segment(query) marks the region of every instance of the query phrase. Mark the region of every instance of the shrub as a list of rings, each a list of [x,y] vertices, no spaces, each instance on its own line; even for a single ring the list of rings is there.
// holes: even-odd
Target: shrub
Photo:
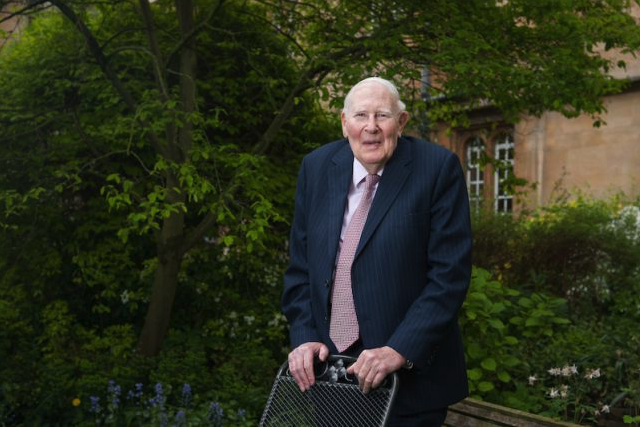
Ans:
[[[617,196],[608,201],[597,200],[580,197],[572,201],[544,207],[532,212],[511,218],[503,215],[481,214],[474,219],[474,265],[488,267],[499,279],[503,279],[512,287],[528,291],[543,291],[567,299],[574,317],[589,318],[605,313],[615,306],[618,294],[638,293],[640,246],[640,203],[627,200],[624,196]]]
[[[515,387],[514,380],[524,379],[529,366],[527,359],[531,348],[538,347],[547,343],[559,327],[566,325],[569,321],[563,316],[566,312],[565,301],[537,293],[525,297],[517,290],[504,286],[501,282],[491,279],[490,273],[483,269],[474,267],[468,296],[462,308],[461,323],[467,357],[468,376],[472,395],[479,398],[494,400]]]
[[[619,195],[607,201],[594,200],[583,197],[541,208],[531,213],[512,216],[484,214],[474,218],[474,263],[488,267],[492,275],[475,270],[468,299],[463,308],[462,316],[471,378],[476,377],[472,385],[475,394],[492,401],[528,411],[588,424],[621,424],[623,414],[631,423],[640,408],[640,337],[637,331],[640,319],[640,203]],[[515,358],[521,363],[508,369],[511,381],[504,382],[481,364],[489,358],[495,359],[497,369]],[[563,368],[576,368],[579,372],[563,379]],[[586,380],[587,371],[599,369],[600,377]],[[486,392],[481,392],[479,382],[488,382],[498,388],[488,389],[489,384],[482,384]]]
[[[146,389],[142,383],[138,383],[126,392],[114,380],[109,380],[104,396],[94,395],[83,401],[79,398],[72,400],[72,406],[79,407],[82,414],[81,425],[86,426],[235,426],[247,426],[246,412],[242,408],[233,411],[222,406],[219,402],[207,400],[194,393],[189,383],[182,384],[181,389],[174,390],[171,385],[164,385],[160,382],[153,384],[152,389]]]

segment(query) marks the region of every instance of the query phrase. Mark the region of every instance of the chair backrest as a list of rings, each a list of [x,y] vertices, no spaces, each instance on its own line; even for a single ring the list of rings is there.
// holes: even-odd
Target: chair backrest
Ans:
[[[289,372],[287,361],[283,364],[278,372],[260,422],[262,427],[339,426],[345,427],[363,426],[372,427],[385,425],[398,388],[398,377],[395,373],[388,376],[380,387],[365,395],[358,387],[358,381],[345,370],[355,362],[354,358],[338,355],[332,355],[324,362],[315,362],[316,383],[308,390],[302,393]]]

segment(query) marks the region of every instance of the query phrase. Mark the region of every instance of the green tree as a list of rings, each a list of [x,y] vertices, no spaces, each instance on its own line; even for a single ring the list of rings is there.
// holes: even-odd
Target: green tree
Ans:
[[[513,1],[416,1],[239,1],[229,0],[146,1],[37,0],[26,2],[1,2],[3,23],[15,14],[29,16],[29,24],[0,49],[0,229],[0,357],[0,423],[28,421],[35,425],[76,421],[62,412],[75,394],[91,394],[107,375],[135,381],[137,368],[124,366],[139,354],[157,356],[169,330],[169,340],[148,376],[219,386],[232,409],[247,391],[255,406],[263,379],[256,375],[282,356],[284,323],[278,314],[279,277],[284,263],[288,219],[291,214],[295,174],[302,153],[340,134],[338,124],[324,115],[340,104],[344,89],[367,75],[380,74],[400,82],[404,100],[418,117],[427,109],[430,120],[463,121],[465,108],[481,102],[493,102],[509,116],[557,109],[567,115],[602,112],[601,96],[624,86],[606,74],[616,64],[600,54],[612,49],[637,51],[640,31],[625,11],[631,2],[622,0],[557,2],[527,0]],[[427,104],[421,90],[421,71],[428,66],[432,76]],[[190,363],[186,376],[180,362]]]
[[[280,219],[287,186],[295,172],[297,156],[309,134],[318,134],[310,115],[317,105],[301,93],[296,99],[296,113],[288,113],[292,129],[280,132],[277,151],[284,159],[276,161],[285,169],[277,171],[267,145],[256,148],[265,130],[278,134],[269,121],[289,94],[295,71],[287,61],[286,49],[270,34],[265,21],[255,19],[248,8],[203,3],[199,24],[183,23],[174,14],[195,14],[195,8],[183,11],[188,2],[181,2],[175,10],[170,4],[154,3],[154,19],[146,1],[136,10],[130,2],[73,10],[65,2],[55,4],[67,19],[56,13],[35,20],[25,35],[6,55],[5,88],[16,89],[6,101],[7,141],[17,150],[7,157],[7,187],[19,184],[25,189],[10,189],[5,196],[8,219],[28,203],[41,205],[45,200],[42,190],[52,191],[56,205],[93,205],[96,211],[74,224],[89,235],[99,229],[109,234],[115,226],[128,247],[112,238],[97,251],[64,252],[75,260],[59,263],[79,266],[86,282],[99,283],[113,297],[115,280],[122,268],[148,259],[153,272],[150,298],[140,296],[139,303],[149,302],[146,320],[140,331],[139,350],[144,355],[156,355],[167,330],[184,255],[206,239],[230,245],[264,248],[265,233]],[[16,157],[23,161],[24,173],[45,164],[37,176],[17,178],[14,170]],[[198,48],[199,65],[195,62],[195,38],[207,48]],[[25,137],[44,150],[28,151]],[[37,124],[36,132],[24,131],[24,124]],[[29,228],[22,225],[13,232],[22,235]],[[96,311],[112,311],[102,304]],[[69,238],[61,224],[61,233]]]
[[[59,421],[60,414],[46,414],[47,409],[62,410],[70,403],[69,392],[84,374],[94,372],[93,386],[107,373],[126,378],[136,371],[122,368],[131,358],[131,335],[141,331],[159,261],[156,242],[165,214],[174,212],[165,195],[167,175],[175,175],[185,193],[185,234],[196,229],[208,212],[216,213],[216,225],[204,231],[201,238],[183,257],[175,280],[180,287],[176,328],[191,326],[199,337],[212,339],[209,348],[219,352],[214,365],[232,367],[223,360],[235,350],[229,328],[217,325],[217,320],[232,322],[225,313],[231,310],[256,317],[246,349],[269,346],[269,339],[278,341],[272,348],[280,350],[282,325],[271,327],[278,298],[264,286],[278,284],[271,271],[280,269],[287,227],[280,220],[292,205],[291,179],[310,136],[328,140],[330,130],[312,97],[300,96],[287,128],[281,130],[277,154],[251,154],[252,148],[290,88],[287,83],[296,70],[279,40],[249,15],[230,8],[217,12],[200,35],[208,49],[200,49],[198,109],[188,120],[198,125],[189,161],[179,164],[157,153],[145,138],[144,120],[160,136],[169,122],[182,123],[175,110],[160,100],[144,50],[140,49],[142,33],[131,31],[138,19],[135,8],[114,14],[91,9],[81,13],[109,53],[109,65],[121,79],[128,76],[127,87],[140,103],[132,112],[86,49],[86,41],[68,19],[53,11],[40,13],[22,35],[20,41],[3,50],[0,78],[5,96],[2,103],[2,211],[0,307],[12,310],[3,313],[0,349],[4,364],[1,370],[0,402],[20,406],[24,412],[42,416],[36,423]],[[162,44],[171,44],[171,8],[156,10],[159,23],[167,32]],[[175,361],[193,361],[190,347],[173,339]],[[246,354],[235,361],[259,363],[251,368],[272,367],[271,361]],[[210,358],[203,352],[201,372]],[[259,332],[263,325],[278,332]],[[14,409],[15,422],[24,417]],[[241,307],[240,292],[248,303]],[[224,284],[237,288],[233,295]],[[180,75],[169,71],[169,80]],[[161,373],[179,372],[164,368]],[[210,333],[201,333],[204,324]]]
[[[101,191],[113,213],[121,213],[120,237],[126,241],[139,234],[141,248],[154,249],[152,284],[138,346],[141,354],[156,355],[169,327],[180,270],[186,255],[206,237],[223,240],[227,244],[259,246],[270,225],[283,218],[270,198],[272,181],[264,175],[264,166],[278,161],[293,148],[287,130],[299,109],[310,104],[316,92],[334,107],[344,87],[369,74],[381,73],[407,83],[404,93],[414,111],[425,107],[417,84],[421,69],[428,67],[433,73],[431,96],[428,107],[431,120],[459,121],[466,107],[489,100],[511,117],[523,112],[537,114],[550,109],[572,116],[584,111],[595,115],[603,111],[602,95],[622,89],[624,82],[610,78],[606,72],[616,64],[599,53],[612,49],[638,50],[638,30],[634,21],[625,11],[631,2],[622,0],[565,2],[513,1],[435,1],[426,8],[423,2],[401,0],[392,2],[264,1],[245,3],[230,1],[120,1],[105,3],[57,0],[48,2],[31,2],[16,14],[55,8],[77,30],[64,35],[77,49],[70,53],[53,46],[64,69],[56,70],[35,56],[41,81],[55,103],[43,103],[40,92],[28,97],[30,82],[7,71],[3,88],[23,88],[23,105],[15,95],[4,100],[5,123],[15,130],[2,138],[18,146],[26,135],[46,145],[68,143],[77,149],[72,158],[64,158],[54,175],[72,201],[82,187],[89,193],[79,200],[86,204]],[[21,206],[42,199],[53,182],[27,181],[19,190],[12,178],[3,195],[8,216],[19,212]],[[100,162],[103,183],[86,190],[86,173]],[[292,71],[280,74],[277,58],[291,60]],[[41,110],[62,103],[67,109],[63,128],[58,110]],[[115,144],[103,152],[91,144],[106,138]],[[86,94],[92,86],[103,91],[89,103]],[[3,57],[6,65],[18,51],[22,40]],[[254,46],[245,44],[248,33],[256,37]],[[239,88],[235,72],[247,78]],[[31,32],[35,40],[48,35]],[[237,31],[237,25],[253,31]],[[85,102],[84,110],[73,106]]]

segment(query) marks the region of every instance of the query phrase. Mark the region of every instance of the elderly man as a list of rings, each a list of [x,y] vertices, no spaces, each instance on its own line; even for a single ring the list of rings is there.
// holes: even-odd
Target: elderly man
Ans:
[[[307,390],[314,384],[313,361],[338,353],[358,357],[348,371],[356,376],[364,393],[379,386],[388,374],[398,370],[400,389],[389,422],[390,426],[437,426],[444,422],[448,406],[467,396],[468,388],[462,343],[457,320],[470,280],[471,229],[465,181],[458,158],[442,147],[401,134],[409,118],[395,86],[382,78],[368,78],[355,85],[346,96],[341,116],[344,139],[323,146],[304,157],[298,178],[294,217],[290,240],[290,264],[284,277],[283,310],[290,324],[291,351],[288,360],[290,370],[301,390]]]

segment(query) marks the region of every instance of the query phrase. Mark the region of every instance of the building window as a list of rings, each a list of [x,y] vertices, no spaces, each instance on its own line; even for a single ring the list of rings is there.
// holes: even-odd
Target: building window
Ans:
[[[466,149],[467,171],[467,183],[471,209],[474,212],[479,212],[482,205],[484,186],[484,172],[482,171],[481,160],[485,147],[483,140],[478,137],[473,137],[468,141]]]
[[[511,212],[513,208],[513,195],[510,194],[505,182],[512,173],[514,161],[514,141],[512,135],[502,135],[495,141],[495,154],[496,166],[494,176],[494,193],[495,211],[504,213]]]

